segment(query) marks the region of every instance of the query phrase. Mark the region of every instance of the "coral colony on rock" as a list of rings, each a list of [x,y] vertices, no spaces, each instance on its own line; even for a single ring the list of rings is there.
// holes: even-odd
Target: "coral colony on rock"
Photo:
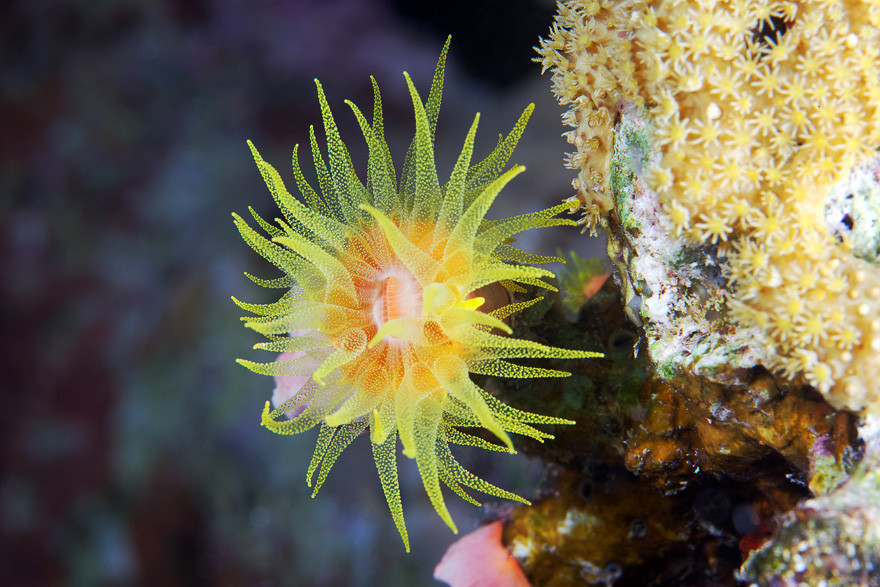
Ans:
[[[437,513],[454,529],[441,495],[440,481],[471,502],[463,486],[529,504],[496,512],[492,523],[448,550],[435,576],[456,585],[880,585],[880,1],[570,0],[561,4],[536,61],[552,73],[554,91],[574,148],[565,166],[576,171],[575,193],[559,206],[501,221],[487,221],[482,216],[504,185],[522,169],[501,173],[530,113],[531,107],[484,162],[470,166],[476,120],[448,183],[440,187],[431,149],[441,90],[445,47],[424,105],[407,77],[416,115],[416,134],[398,181],[383,137],[383,120],[377,88],[372,125],[351,103],[370,150],[365,185],[352,172],[352,165],[318,85],[329,151],[328,168],[312,132],[312,148],[321,195],[304,181],[294,149],[294,176],[306,204],[296,201],[254,149],[255,159],[284,216],[275,226],[253,214],[269,239],[235,218],[245,240],[286,275],[256,283],[288,291],[273,305],[240,304],[258,316],[244,320],[272,340],[258,347],[286,353],[278,363],[242,363],[257,372],[278,376],[274,412],[267,404],[262,423],[280,434],[320,427],[319,440],[308,478],[318,473],[317,489],[343,447],[368,428],[384,493],[406,544],[395,462],[397,436],[405,455],[415,459]],[[585,231],[606,233],[612,280],[602,264],[562,252],[575,268],[562,278],[563,301],[545,279],[552,274],[528,265],[554,259],[534,256],[512,247],[509,238],[521,229],[576,223],[554,217],[569,210]],[[511,431],[523,436],[516,446],[548,463],[547,489],[532,505],[462,469],[449,450],[449,443],[512,451]],[[568,348],[604,349],[609,361],[565,361],[573,376],[552,384],[553,396],[544,400],[538,379],[570,374],[554,368],[557,360],[598,356]],[[519,365],[506,359],[549,358],[544,367]],[[554,442],[533,424],[573,424],[554,428]],[[469,374],[485,375],[485,390]]]
[[[244,324],[271,339],[255,348],[284,353],[277,362],[238,361],[253,371],[279,378],[273,410],[267,401],[261,423],[277,434],[296,434],[320,426],[317,446],[306,476],[310,485],[317,472],[316,493],[342,450],[367,429],[387,503],[407,550],[409,546],[398,483],[396,457],[398,437],[405,456],[415,459],[427,493],[439,516],[457,533],[440,491],[441,482],[467,501],[479,505],[464,488],[529,504],[527,500],[490,484],[463,468],[450,451],[449,444],[469,445],[495,451],[515,452],[509,432],[541,440],[554,437],[533,424],[573,424],[570,420],[523,411],[505,404],[473,383],[468,373],[517,378],[564,377],[568,372],[510,362],[509,358],[598,358],[602,353],[558,348],[510,336],[509,316],[542,300],[510,301],[507,291],[524,293],[524,285],[556,291],[546,280],[554,273],[530,265],[558,260],[528,253],[511,245],[513,235],[532,228],[575,224],[574,220],[555,218],[568,204],[501,220],[488,221],[484,216],[503,187],[525,168],[519,166],[503,171],[534,107],[529,105],[512,130],[483,161],[471,165],[478,114],[474,120],[448,182],[441,185],[435,167],[433,142],[441,98],[448,39],[439,59],[427,101],[423,103],[411,81],[404,73],[415,111],[416,131],[398,179],[384,135],[381,99],[375,80],[372,124],[348,101],[370,150],[366,183],[358,179],[320,84],[316,81],[327,143],[328,165],[311,130],[311,148],[319,185],[317,191],[303,178],[295,146],[292,171],[305,204],[288,193],[278,172],[251,146],[254,159],[284,217],[271,224],[250,210],[266,238],[233,215],[245,242],[284,273],[279,279],[251,278],[261,286],[286,290],[275,304],[235,303],[255,316],[243,318]],[[484,428],[500,442],[495,443],[465,431],[474,428]]]
[[[760,363],[789,377],[801,376],[838,407],[880,413],[880,396],[872,386],[880,379],[880,248],[880,158],[880,2],[702,2],[629,0],[617,2],[579,1],[562,4],[555,26],[540,48],[542,67],[553,71],[553,92],[569,110],[563,119],[573,128],[566,136],[576,148],[567,165],[579,171],[572,205],[584,210],[582,221],[591,231],[618,221],[627,232],[627,245],[614,255],[640,257],[627,272],[642,298],[648,336],[658,361],[671,368],[686,363],[708,371],[718,362],[748,366]],[[724,305],[729,332],[717,337],[718,327],[695,307],[716,310]],[[712,272],[706,291],[688,291],[691,280]]]

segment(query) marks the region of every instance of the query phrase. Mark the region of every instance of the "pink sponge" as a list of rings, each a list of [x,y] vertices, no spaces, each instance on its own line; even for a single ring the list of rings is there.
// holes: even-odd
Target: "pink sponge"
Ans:
[[[517,562],[507,551],[501,543],[501,537],[503,525],[501,521],[495,521],[464,536],[450,546],[435,569],[434,578],[447,583],[452,587],[530,587],[529,583]]]

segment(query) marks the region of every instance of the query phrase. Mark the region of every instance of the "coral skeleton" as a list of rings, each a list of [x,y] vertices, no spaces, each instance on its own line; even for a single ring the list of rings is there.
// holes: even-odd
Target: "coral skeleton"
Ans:
[[[441,482],[467,501],[478,504],[465,488],[526,503],[525,499],[491,484],[463,468],[450,451],[450,443],[514,453],[510,432],[541,440],[554,437],[534,424],[572,424],[569,420],[522,411],[505,404],[473,383],[469,373],[520,378],[567,376],[563,371],[514,363],[509,359],[598,357],[601,353],[557,348],[513,337],[506,318],[541,299],[504,303],[489,308],[487,292],[496,289],[525,292],[524,285],[556,291],[547,281],[554,273],[530,265],[558,260],[525,252],[511,245],[513,235],[531,228],[576,224],[570,219],[556,218],[569,204],[501,220],[488,221],[484,216],[503,187],[524,169],[521,165],[503,171],[534,107],[529,105],[508,135],[481,162],[471,165],[479,114],[475,117],[448,182],[441,184],[435,167],[433,142],[441,98],[448,39],[438,62],[427,100],[423,103],[408,75],[404,73],[415,112],[415,134],[398,179],[385,138],[381,98],[375,79],[372,124],[352,102],[347,102],[359,124],[369,151],[366,183],[357,178],[320,83],[315,80],[327,143],[327,160],[311,128],[311,151],[319,187],[310,186],[301,171],[297,146],[293,151],[293,173],[303,201],[289,194],[278,173],[251,144],[254,160],[283,215],[274,225],[250,210],[265,237],[235,214],[235,223],[247,244],[282,271],[283,277],[269,280],[251,277],[258,285],[286,290],[277,302],[266,304],[235,303],[255,316],[243,317],[245,325],[271,339],[255,347],[285,354],[273,363],[238,362],[253,371],[288,380],[273,409],[267,401],[261,423],[277,434],[297,434],[319,426],[318,443],[306,475],[316,494],[342,450],[364,431],[368,432],[378,473],[391,514],[407,550],[409,543],[403,515],[396,462],[398,437],[405,456],[415,460],[432,506],[453,531],[457,531],[441,494]],[[482,427],[499,440],[493,443],[467,430]]]

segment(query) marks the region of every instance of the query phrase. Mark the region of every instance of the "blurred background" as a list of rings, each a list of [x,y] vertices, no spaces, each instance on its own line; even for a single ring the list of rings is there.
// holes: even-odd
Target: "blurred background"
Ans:
[[[403,462],[401,484],[413,552],[406,556],[384,502],[367,439],[359,439],[343,455],[318,497],[312,501],[304,477],[317,432],[281,438],[260,427],[258,418],[274,382],[235,365],[236,356],[268,361],[274,357],[251,349],[259,336],[242,328],[231,294],[251,302],[268,302],[272,293],[245,279],[243,270],[268,278],[276,274],[240,240],[229,213],[253,206],[268,219],[277,213],[244,142],[251,138],[294,190],[288,161],[294,143],[308,144],[308,126],[321,123],[313,79],[320,78],[359,171],[365,171],[365,147],[344,98],[371,110],[370,73],[382,87],[389,144],[399,163],[413,133],[412,108],[401,72],[407,69],[424,97],[445,35],[453,35],[437,138],[440,178],[447,177],[475,112],[482,112],[476,157],[485,156],[530,101],[538,107],[513,159],[529,169],[502,192],[493,213],[506,216],[551,205],[572,194],[571,172],[562,168],[561,114],[531,49],[551,25],[554,4],[539,0],[6,0],[0,4],[0,450],[0,584],[7,585],[428,585],[434,567],[454,537],[431,509],[412,462]],[[527,459],[460,450],[463,464],[493,482],[529,496],[539,487],[542,466]],[[586,249],[575,228],[524,237],[524,247],[551,255],[558,245]],[[473,530],[487,513],[450,495],[448,501],[461,532]]]

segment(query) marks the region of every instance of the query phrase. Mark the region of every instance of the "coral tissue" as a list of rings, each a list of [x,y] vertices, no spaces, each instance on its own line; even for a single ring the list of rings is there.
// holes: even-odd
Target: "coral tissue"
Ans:
[[[544,69],[552,69],[555,95],[569,109],[563,118],[573,129],[566,134],[576,149],[567,164],[578,172],[572,206],[584,211],[583,224],[592,230],[623,214],[623,187],[616,194],[614,158],[625,139],[617,130],[622,116],[636,117],[643,148],[636,154],[631,140],[626,147],[637,162],[634,181],[626,189],[651,193],[658,206],[653,226],[678,246],[704,255],[706,263],[719,262],[724,282],[721,310],[729,325],[749,331],[749,346],[766,366],[788,377],[800,377],[824,393],[835,406],[880,412],[880,245],[880,1],[816,1],[577,1],[563,3],[553,28],[539,50]]]
[[[471,165],[478,116],[473,122],[448,182],[440,184],[434,161],[433,138],[439,110],[446,51],[444,47],[426,103],[422,102],[409,77],[405,76],[415,111],[415,136],[398,179],[384,136],[381,100],[375,81],[372,123],[350,102],[369,150],[366,183],[358,179],[319,82],[317,88],[327,142],[326,160],[311,129],[311,148],[319,189],[312,188],[301,171],[296,147],[293,153],[293,173],[303,201],[294,198],[286,189],[278,172],[250,145],[258,168],[284,216],[272,224],[251,211],[264,237],[237,215],[234,220],[245,241],[284,274],[273,280],[253,279],[257,284],[286,290],[277,302],[266,304],[235,303],[256,316],[244,317],[245,324],[271,340],[256,347],[289,355],[270,363],[239,362],[254,371],[288,379],[273,411],[267,401],[262,424],[278,434],[296,434],[319,426],[317,446],[307,476],[310,483],[317,472],[316,493],[341,451],[367,429],[377,468],[392,516],[407,549],[409,545],[402,510],[396,463],[398,437],[405,456],[415,459],[429,498],[441,518],[456,531],[440,490],[441,481],[468,502],[477,503],[464,488],[525,502],[465,470],[450,452],[449,443],[513,452],[510,432],[541,440],[553,437],[533,424],[569,424],[568,420],[521,411],[503,403],[471,381],[470,373],[511,377],[559,377],[569,373],[508,361],[520,358],[578,358],[600,356],[592,352],[560,349],[513,337],[505,318],[538,300],[488,307],[484,293],[491,286],[525,292],[523,285],[555,290],[544,280],[554,274],[528,264],[555,260],[523,252],[510,244],[513,234],[532,228],[575,223],[555,218],[567,205],[491,222],[484,216],[502,188],[524,168],[519,165],[503,171],[533,109],[529,106],[509,134],[481,162]],[[500,443],[492,442],[461,429],[486,428]]]

